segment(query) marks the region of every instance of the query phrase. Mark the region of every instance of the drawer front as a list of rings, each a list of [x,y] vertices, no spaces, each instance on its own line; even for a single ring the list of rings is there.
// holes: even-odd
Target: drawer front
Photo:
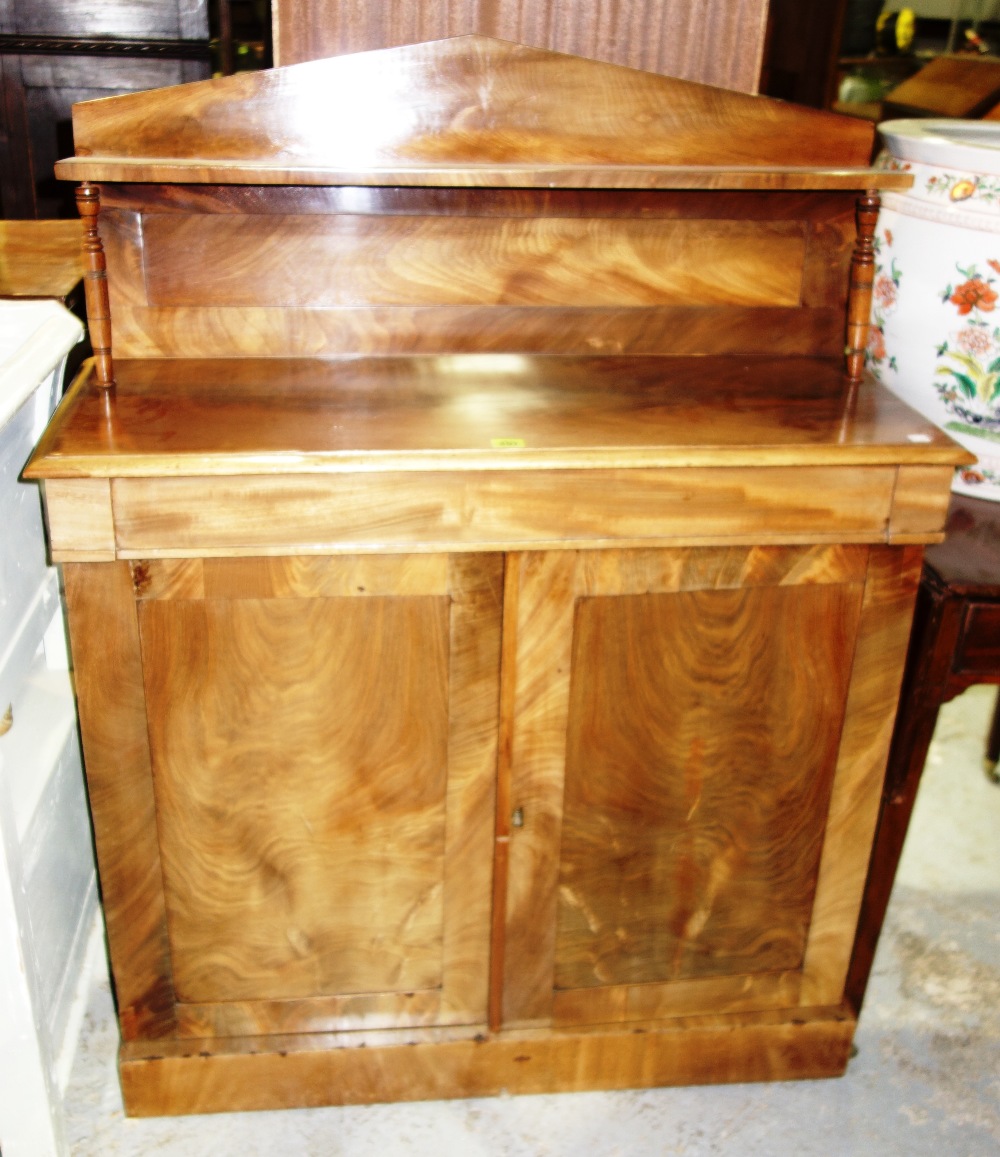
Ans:
[[[118,558],[211,552],[226,554],[361,551],[508,549],[522,547],[594,547],[608,544],[677,545],[819,541],[877,542],[885,540],[896,471],[890,467],[843,469],[823,467],[671,468],[667,469],[386,473],[318,476],[190,479],[119,479],[112,482],[111,501]]]
[[[961,636],[954,662],[954,670],[958,673],[975,673],[994,676],[1000,675],[1000,603],[981,602],[970,604],[966,609]]]

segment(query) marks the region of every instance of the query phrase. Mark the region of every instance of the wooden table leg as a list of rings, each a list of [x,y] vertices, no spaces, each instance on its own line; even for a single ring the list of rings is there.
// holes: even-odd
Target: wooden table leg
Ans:
[[[962,622],[963,601],[949,596],[946,589],[934,580],[933,572],[925,571],[918,597],[898,716],[890,752],[881,810],[845,993],[857,1013],[863,1001],[919,783],[941,705],[948,696],[948,680]]]

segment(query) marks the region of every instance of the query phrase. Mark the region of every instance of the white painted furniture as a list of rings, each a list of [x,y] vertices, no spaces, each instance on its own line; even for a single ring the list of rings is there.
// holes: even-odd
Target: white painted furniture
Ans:
[[[55,301],[42,301],[0,302],[0,720],[0,919],[0,1149],[5,1157],[46,1157],[67,1152],[62,1121],[62,1099],[78,1031],[71,1012],[98,903],[57,569],[47,566],[39,486],[20,481],[20,472],[57,401],[67,353],[82,336],[82,324]]]

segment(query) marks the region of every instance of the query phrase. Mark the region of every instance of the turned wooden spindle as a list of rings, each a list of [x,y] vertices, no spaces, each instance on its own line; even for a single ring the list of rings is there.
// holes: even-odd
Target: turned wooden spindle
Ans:
[[[847,375],[852,382],[860,381],[864,374],[865,356],[868,341],[875,265],[875,232],[881,200],[877,192],[869,190],[857,201],[857,239],[852,257],[847,310],[846,346],[845,350]]]
[[[98,229],[98,219],[100,211],[100,190],[95,184],[83,183],[76,191],[77,206],[84,226],[83,248],[85,268],[84,283],[89,332],[95,359],[96,383],[100,388],[109,389],[115,385],[112,358],[111,320],[105,256]]]

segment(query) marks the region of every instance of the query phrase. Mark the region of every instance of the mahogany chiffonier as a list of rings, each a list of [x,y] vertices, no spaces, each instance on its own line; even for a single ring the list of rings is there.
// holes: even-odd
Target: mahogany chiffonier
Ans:
[[[939,540],[958,448],[863,374],[878,190],[909,178],[867,170],[871,127],[819,112],[494,40],[471,37],[348,56],[79,105],[73,114],[77,154],[58,173],[80,182],[94,361],[68,394],[27,470],[45,483],[52,556],[64,565],[89,785],[122,1038],[120,1070],[128,1112],[142,1114],[833,1075],[845,1068],[857,1013],[844,996],[924,543]]]

